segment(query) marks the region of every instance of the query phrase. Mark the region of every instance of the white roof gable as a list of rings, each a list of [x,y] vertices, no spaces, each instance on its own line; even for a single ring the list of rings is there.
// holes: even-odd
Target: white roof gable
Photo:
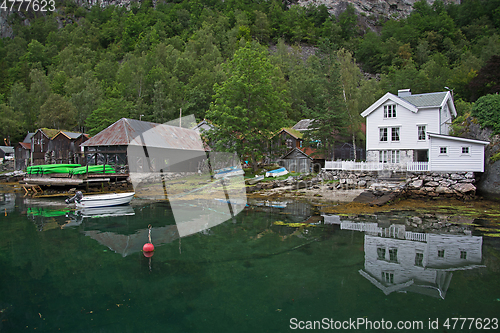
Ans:
[[[417,113],[419,109],[438,107],[442,107],[447,103],[451,112],[455,117],[457,115],[451,94],[448,90],[448,92],[443,92],[420,94],[404,96],[400,97],[390,93],[387,93],[363,112],[361,114],[364,118],[376,109],[389,100],[391,100],[395,103],[401,105],[411,111]]]
[[[393,94],[388,92],[363,112],[362,111],[361,116],[365,117],[367,116],[376,109],[389,100],[391,100],[395,103],[403,106],[409,110],[415,113],[418,111],[418,108],[410,103],[397,96]]]

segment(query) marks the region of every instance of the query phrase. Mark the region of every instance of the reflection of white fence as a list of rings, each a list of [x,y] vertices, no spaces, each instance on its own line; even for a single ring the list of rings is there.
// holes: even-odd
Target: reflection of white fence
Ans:
[[[368,232],[376,234],[378,234],[382,232],[382,228],[378,227],[378,223],[369,223],[371,222],[366,223],[360,222],[361,223],[351,222],[341,222],[341,229],[344,229],[357,231]]]
[[[427,234],[425,233],[405,232],[405,238],[408,240],[419,241],[423,242],[427,242]]]
[[[427,162],[408,162],[407,165],[407,171],[430,171],[429,168],[429,163]]]

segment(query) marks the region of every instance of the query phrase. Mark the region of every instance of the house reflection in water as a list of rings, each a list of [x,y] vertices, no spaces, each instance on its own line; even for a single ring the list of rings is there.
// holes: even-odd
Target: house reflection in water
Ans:
[[[365,232],[364,244],[365,258],[364,269],[359,270],[360,274],[387,295],[393,292],[413,292],[444,299],[453,275],[453,271],[473,269],[487,266],[481,265],[482,257],[482,237],[465,234],[458,235],[454,234],[417,233],[405,230],[405,225],[392,225],[388,228],[379,227],[377,223],[356,223],[342,220],[333,216],[325,217],[325,223],[339,224],[341,229],[355,230]]]

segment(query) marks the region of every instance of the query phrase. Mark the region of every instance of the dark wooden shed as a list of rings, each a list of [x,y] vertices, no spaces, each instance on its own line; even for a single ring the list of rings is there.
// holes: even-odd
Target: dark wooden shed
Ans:
[[[279,164],[284,167],[289,171],[299,172],[303,173],[307,172],[311,172],[311,164],[313,159],[305,153],[296,147],[292,149],[279,160]]]
[[[79,133],[66,131],[59,131],[59,133],[54,136],[49,144],[49,149],[57,164],[72,164],[74,163],[81,164],[84,162],[83,155],[81,151],[81,144],[89,139],[88,135],[83,133]]]
[[[59,130],[53,129],[43,128],[39,128],[34,134],[31,138],[31,144],[32,164],[37,165],[50,164],[52,161],[46,161],[46,153],[48,152],[50,140],[59,132]]]

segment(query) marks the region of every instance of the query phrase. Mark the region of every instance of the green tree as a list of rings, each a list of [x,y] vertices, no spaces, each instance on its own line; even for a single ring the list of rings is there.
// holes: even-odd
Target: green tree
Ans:
[[[44,127],[58,129],[62,129],[73,130],[77,124],[76,119],[76,113],[74,107],[71,103],[67,101],[61,96],[57,94],[50,94],[45,103],[41,106],[37,124],[38,127]]]
[[[30,88],[29,94],[30,106],[30,110],[29,115],[25,118],[27,122],[28,128],[32,132],[35,128],[35,124],[38,119],[40,112],[41,106],[45,103],[51,92],[50,83],[49,79],[42,70],[38,69],[32,69],[30,73],[30,79],[32,82]]]
[[[340,81],[342,88],[342,94],[346,113],[348,120],[347,130],[351,137],[354,151],[354,158],[356,161],[356,138],[362,136],[361,125],[365,120],[360,115],[361,111],[359,102],[366,96],[361,96],[359,86],[361,85],[362,75],[360,70],[350,52],[342,49],[337,52],[337,57],[340,67]]]
[[[101,103],[99,107],[95,110],[92,113],[86,120],[86,125],[89,129],[88,132],[90,135],[94,135],[98,133],[112,124],[118,120],[124,117],[130,117],[130,115],[134,113],[135,107],[133,103],[125,100],[122,98],[109,98]]]
[[[334,158],[334,146],[337,139],[340,135],[344,135],[347,122],[346,108],[344,102],[339,63],[338,63],[334,53],[322,55],[322,64],[326,80],[323,92],[325,99],[323,109],[316,108],[312,109],[311,115],[313,119],[309,129],[305,135],[306,145],[315,147],[317,150],[317,154],[323,154],[326,159],[330,160]]]
[[[478,119],[482,127],[491,127],[495,134],[500,134],[500,95],[496,94],[492,94],[480,97],[474,104],[472,108],[472,115]]]
[[[31,110],[31,104],[29,98],[29,94],[24,85],[20,83],[15,83],[11,88],[10,95],[8,99],[9,103],[8,103],[16,115],[18,115],[23,123],[25,128],[30,131],[34,131],[34,124],[35,120],[32,120]]]
[[[286,100],[286,93],[281,72],[277,67],[272,65],[265,53],[258,44],[246,43],[245,47],[239,49],[232,60],[224,66],[227,78],[222,84],[215,84],[214,88],[215,92],[214,101],[210,106],[207,116],[216,127],[211,136],[216,142],[216,148],[221,151],[230,149],[237,152],[240,157],[248,157],[254,169],[257,170],[257,164],[265,152],[265,145],[268,140],[283,125],[285,111],[289,108],[289,104]]]
[[[76,112],[75,114],[75,118],[80,131],[85,132],[85,121],[92,112],[97,109],[103,98],[103,93],[100,85],[92,71],[88,71],[81,76],[71,79],[66,85],[66,90],[70,96],[69,100],[75,107]]]
[[[24,132],[21,120],[20,114],[16,113],[9,105],[2,103],[0,105],[0,119],[3,119],[0,122],[0,137],[2,140],[2,142],[6,142],[12,146],[16,141],[20,140]]]

